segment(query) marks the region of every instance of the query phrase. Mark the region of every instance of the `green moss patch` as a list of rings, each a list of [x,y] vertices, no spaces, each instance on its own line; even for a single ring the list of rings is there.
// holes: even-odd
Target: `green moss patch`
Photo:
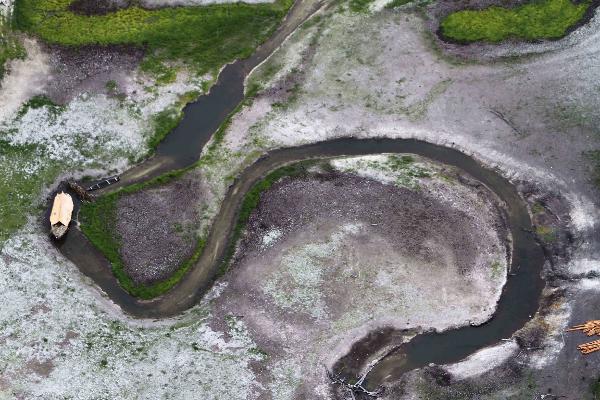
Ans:
[[[549,243],[553,242],[557,240],[557,233],[551,226],[541,225],[535,227],[535,231],[538,236],[545,242]]]
[[[197,7],[180,7],[149,10],[134,6],[103,15],[86,16],[73,13],[69,7],[73,0],[17,0],[15,4],[15,20],[18,28],[37,35],[47,42],[69,46],[125,44],[143,46],[149,50],[149,58],[144,62],[147,70],[162,70],[161,64],[163,60],[182,60],[201,73],[215,71],[224,64],[238,58],[245,58],[274,31],[291,5],[292,0],[278,0],[272,4],[251,5],[243,3],[212,5]]]
[[[577,24],[584,16],[590,5],[589,1],[577,4],[573,3],[569,0],[539,0],[514,8],[505,8],[494,6],[481,10],[465,10],[452,13],[442,20],[440,28],[442,36],[451,40],[466,43],[480,41],[495,43],[511,38],[526,40],[553,39],[564,37],[569,29]]]

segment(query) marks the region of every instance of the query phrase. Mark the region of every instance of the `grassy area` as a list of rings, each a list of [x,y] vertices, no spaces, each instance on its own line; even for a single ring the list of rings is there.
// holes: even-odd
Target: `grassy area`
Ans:
[[[104,255],[111,262],[113,273],[125,291],[136,297],[144,299],[150,299],[161,295],[177,284],[199,257],[205,244],[203,239],[199,239],[192,257],[182,263],[176,271],[167,279],[148,285],[135,283],[125,271],[123,261],[120,254],[121,239],[116,230],[116,214],[117,202],[120,196],[137,191],[145,187],[166,182],[181,174],[181,170],[171,174],[166,174],[160,178],[144,184],[133,185],[120,191],[98,198],[95,202],[82,204],[79,215],[82,231],[86,236]]]
[[[85,16],[73,13],[68,8],[72,0],[17,0],[15,4],[15,23],[18,28],[37,35],[47,42],[71,46],[127,44],[143,46],[149,50],[149,55],[144,64],[145,70],[162,72],[162,62],[166,60],[181,60],[201,73],[214,71],[233,59],[246,57],[274,31],[291,5],[293,0],[278,0],[272,4],[251,5],[243,3],[226,4],[197,7],[180,7],[149,10],[134,6],[104,15]]]
[[[13,146],[4,141],[0,140],[0,222],[0,246],[16,230],[25,224],[27,220],[27,216],[37,204],[37,199],[42,188],[57,177],[61,167],[56,163],[44,160],[44,154],[34,145]],[[39,167],[34,166],[39,163]]]
[[[550,226],[542,225],[540,225],[535,227],[535,231],[538,236],[545,242],[549,243],[553,242],[557,240],[557,232]]]
[[[23,116],[31,109],[37,109],[47,107],[49,113],[56,116],[66,109],[64,108],[66,107],[55,104],[52,100],[47,97],[42,95],[38,95],[33,97],[23,104],[17,113],[18,118]]]
[[[148,140],[148,147],[153,151],[158,145],[172,130],[176,128],[183,117],[183,108],[189,103],[197,99],[200,93],[194,91],[184,94],[175,105],[160,112],[153,117],[154,133]]]
[[[306,174],[307,166],[315,162],[311,161],[297,163],[280,168],[270,173],[263,179],[254,185],[246,194],[242,203],[237,221],[232,234],[232,238],[218,272],[218,276],[223,275],[227,270],[229,266],[237,244],[249,220],[250,216],[259,204],[261,194],[272,187],[276,182],[284,177],[294,177]]]
[[[567,30],[581,20],[590,5],[589,0],[575,5],[569,0],[538,0],[515,8],[505,8],[494,6],[481,10],[465,10],[456,12],[449,15],[441,21],[441,32],[444,37],[461,42],[468,42],[483,41],[495,43],[512,38],[527,40],[552,39],[563,37],[567,32]]]
[[[370,5],[375,0],[350,0],[349,4],[350,10],[354,11],[355,12],[366,12],[368,9]]]
[[[10,28],[10,24],[4,17],[0,16],[0,80],[2,79],[6,71],[6,62],[12,59],[21,59],[25,58],[26,54],[24,47],[23,47],[15,34]]]
[[[95,202],[82,204],[79,215],[79,219],[83,233],[104,255],[111,263],[114,274],[123,288],[132,295],[144,299],[150,299],[164,294],[179,282],[193,264],[196,263],[203,250],[205,243],[204,239],[199,239],[192,257],[185,261],[168,279],[149,285],[138,285],[125,273],[123,261],[120,254],[121,239],[115,229],[116,223],[117,202],[120,196],[138,191],[148,187],[166,183],[180,176],[189,169],[171,172],[146,183],[132,185],[117,192],[100,197]],[[278,180],[285,176],[297,176],[306,172],[305,163],[301,163],[278,169],[259,182],[245,195],[233,233],[232,240],[228,248],[223,262],[219,271],[220,276],[226,271],[236,246],[253,210],[257,207],[260,200],[260,194],[271,187]]]

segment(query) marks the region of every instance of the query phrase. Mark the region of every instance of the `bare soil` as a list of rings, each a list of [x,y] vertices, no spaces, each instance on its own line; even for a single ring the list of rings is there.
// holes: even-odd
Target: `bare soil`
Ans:
[[[209,196],[204,181],[193,174],[186,178],[158,187],[154,187],[121,197],[117,204],[117,232],[121,239],[121,254],[127,274],[138,284],[151,284],[169,277],[184,261],[191,257],[197,245],[202,224],[202,205]]]
[[[88,15],[102,15],[116,11],[119,9],[128,7],[133,2],[130,0],[74,0],[69,6],[69,10],[77,14]]]
[[[257,380],[266,388],[261,398],[331,398],[331,389],[325,371],[356,342],[366,336],[397,343],[403,340],[404,334],[390,336],[390,327],[402,328],[407,337],[429,327],[441,329],[475,320],[485,320],[492,313],[505,278],[495,276],[488,261],[494,259],[503,259],[500,275],[506,274],[506,230],[496,197],[481,185],[472,185],[472,179],[446,181],[436,178],[418,188],[406,188],[372,179],[326,169],[312,172],[303,177],[282,179],[261,195],[260,204],[251,217],[234,264],[224,278],[228,286],[215,302],[213,323],[216,329],[222,329],[230,318],[242,319],[266,360],[255,365]],[[433,189],[441,182],[477,207],[462,209],[445,196],[448,192]],[[467,196],[457,188],[468,190]]]
[[[66,104],[75,97],[84,93],[103,93],[111,95],[122,90],[127,84],[136,70],[144,55],[143,49],[131,46],[98,46],[66,47],[53,45],[47,47],[51,69],[51,78],[45,88],[47,95],[55,102],[59,104]],[[111,80],[116,84],[116,88],[112,89],[107,85]]]

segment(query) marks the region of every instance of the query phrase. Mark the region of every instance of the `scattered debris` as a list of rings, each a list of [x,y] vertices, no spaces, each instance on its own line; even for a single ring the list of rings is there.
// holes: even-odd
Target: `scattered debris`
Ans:
[[[68,181],[67,184],[69,188],[75,192],[82,201],[86,201],[91,202],[95,200],[94,196],[90,194],[87,190],[78,184],[72,181]]]
[[[332,382],[346,388],[350,394],[352,399],[355,400],[357,394],[361,395],[362,394],[368,397],[373,398],[377,398],[382,395],[384,391],[384,387],[379,387],[374,391],[370,391],[366,389],[363,385],[365,379],[369,373],[377,363],[375,363],[353,384],[351,384],[344,378],[339,374],[335,374],[326,368],[327,375]],[[380,359],[378,362],[382,360]]]
[[[586,324],[577,325],[569,329],[566,330],[568,331],[572,331],[581,330],[589,336],[598,335],[600,336],[600,320],[591,320],[585,323]]]
[[[50,218],[51,232],[56,239],[60,239],[67,232],[69,224],[71,220],[72,213],[74,206],[72,198],[69,194],[62,192],[55,196]]]
[[[120,176],[115,175],[105,179],[91,186],[86,190],[88,191],[92,191],[101,189],[117,182],[120,180]]]
[[[568,332],[573,331],[580,330],[584,332],[587,336],[591,336],[596,335],[600,336],[600,320],[591,320],[583,324],[577,325],[567,330]],[[583,354],[588,354],[600,350],[600,340],[596,340],[594,341],[582,344],[577,347],[581,352]]]
[[[577,347],[583,354],[587,354],[600,350],[600,340],[596,340],[594,341],[582,344]]]

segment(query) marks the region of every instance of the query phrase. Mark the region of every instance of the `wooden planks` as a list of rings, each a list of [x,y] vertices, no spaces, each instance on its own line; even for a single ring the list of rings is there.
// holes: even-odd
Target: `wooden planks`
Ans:
[[[571,328],[567,329],[568,332],[580,330],[584,332],[587,336],[591,336],[596,335],[600,336],[600,320],[590,320],[583,324],[577,325]],[[583,354],[588,354],[600,350],[600,340],[596,340],[594,341],[582,344],[577,347],[581,352]]]

